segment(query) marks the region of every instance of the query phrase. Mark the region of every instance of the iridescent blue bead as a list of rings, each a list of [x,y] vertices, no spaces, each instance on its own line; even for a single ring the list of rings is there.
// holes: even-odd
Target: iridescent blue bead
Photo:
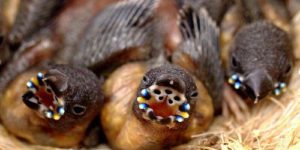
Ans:
[[[152,97],[151,96],[147,89],[143,89],[142,91],[141,89],[141,93],[142,97],[146,99],[147,100],[148,100]]]
[[[236,74],[235,74],[230,77],[234,80],[237,80],[238,79],[238,75]]]
[[[146,109],[149,107],[148,104],[142,103],[140,104],[139,105],[139,109],[145,110]]]
[[[182,116],[176,115],[175,118],[176,122],[179,122],[180,123],[184,121],[184,118]]]
[[[277,88],[274,90],[274,94],[277,96],[281,94],[281,90]]]
[[[180,105],[179,110],[183,112],[186,112],[190,110],[190,105],[187,103],[182,103],[184,104]]]
[[[28,88],[34,88],[34,83],[33,85],[32,81],[28,81],[26,84]]]
[[[62,107],[58,107],[57,111],[61,116],[64,115],[65,111],[66,110]]]
[[[241,83],[240,82],[236,82],[234,85],[235,90],[236,89],[239,89],[241,87]]]
[[[44,85],[43,80],[44,76],[40,71],[37,75],[37,77],[39,85]]]
[[[50,110],[49,110],[45,112],[45,117],[51,119],[53,116],[53,112]]]
[[[43,75],[40,71],[37,75],[38,79],[43,79]]]
[[[285,88],[286,87],[286,83],[282,82],[280,84],[280,88]]]

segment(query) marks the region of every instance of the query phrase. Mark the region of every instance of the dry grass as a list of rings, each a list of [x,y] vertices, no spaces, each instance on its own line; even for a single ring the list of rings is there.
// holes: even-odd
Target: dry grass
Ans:
[[[228,118],[223,117],[219,117],[216,119],[208,132],[199,135],[195,135],[193,140],[187,144],[178,147],[175,149],[205,149],[209,150],[213,149],[234,150],[246,150],[250,149],[267,150],[296,150],[300,149],[300,60],[299,62],[300,54],[300,11],[294,18],[291,23],[294,46],[294,52],[295,56],[298,60],[296,64],[288,90],[282,97],[278,99],[273,97],[269,97],[255,105],[247,112],[244,115],[244,121],[238,121],[234,119],[234,115]]]
[[[199,135],[195,135],[193,140],[189,143],[178,147],[177,149],[212,149],[237,150],[260,149],[258,150],[273,149],[284,150],[289,149],[293,150],[300,149],[300,62],[297,62],[288,91],[279,99],[273,97],[269,97],[255,105],[250,110],[249,114],[245,115],[244,121],[236,121],[233,116],[228,118],[218,117],[208,132]]]

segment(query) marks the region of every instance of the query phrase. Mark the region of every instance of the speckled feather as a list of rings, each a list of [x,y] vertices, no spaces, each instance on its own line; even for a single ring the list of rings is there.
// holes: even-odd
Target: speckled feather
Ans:
[[[147,47],[150,41],[149,38],[153,24],[153,12],[156,5],[156,0],[141,1],[135,0],[127,1],[121,2],[115,5],[110,6],[101,12],[94,20],[89,27],[78,49],[78,51],[75,55],[73,61],[76,64],[82,65],[88,67],[100,66],[106,63],[106,61],[115,55],[119,54],[131,48]]]
[[[55,14],[57,9],[64,3],[64,0],[22,0],[19,7],[19,10],[16,17],[16,22],[15,22],[11,32],[9,35],[9,40],[11,44],[19,44],[23,41],[28,38],[33,34],[37,32],[41,27],[46,26],[50,19]]]
[[[104,9],[109,5],[120,0],[87,0],[89,1],[83,0],[72,0],[71,2],[67,3],[61,11],[55,18],[53,26],[54,37],[56,41],[62,43],[62,48],[58,52],[58,53],[54,59],[61,62],[66,63],[70,63],[74,54],[74,51],[79,44],[82,39],[84,34],[87,30],[87,27],[89,24],[98,13]]]
[[[202,9],[198,12],[193,11],[190,9],[186,9],[181,12],[181,20],[180,25],[181,31],[183,35],[183,41],[177,50],[177,53],[175,53],[173,59],[179,59],[181,52],[189,56],[193,63],[196,67],[195,70],[190,70],[194,74],[202,81],[208,90],[213,99],[215,109],[218,110],[220,109],[222,102],[222,94],[224,79],[224,75],[223,70],[221,67],[220,53],[219,42],[219,30],[216,25],[214,21],[210,18],[204,9]]]
[[[25,49],[20,49],[20,51],[16,52],[9,62],[0,70],[0,92],[2,92],[9,82],[14,79],[17,75],[30,68],[46,62],[53,56],[57,49],[57,45],[53,44],[50,40],[48,35],[51,34],[48,29],[44,31],[46,32],[41,32],[40,36],[36,36],[36,38],[42,39],[34,41],[37,42],[35,46],[28,49],[24,50]],[[26,43],[30,46],[31,43]]]
[[[251,22],[263,19],[263,14],[261,9],[259,5],[259,1],[257,0],[242,0],[240,1],[241,5],[241,6],[244,11],[243,16],[244,14],[245,20],[247,23],[251,23]]]
[[[185,5],[189,5],[193,7],[197,10],[203,8],[205,8],[208,12],[210,16],[211,16],[213,20],[217,22],[217,24],[220,24],[225,13],[229,7],[230,6],[232,5],[233,1],[234,0],[176,0],[178,4],[181,8],[185,6]]]

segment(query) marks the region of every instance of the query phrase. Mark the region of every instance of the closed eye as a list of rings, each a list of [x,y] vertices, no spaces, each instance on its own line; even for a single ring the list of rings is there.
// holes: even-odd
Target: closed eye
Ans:
[[[197,91],[193,91],[195,92],[192,92],[190,96],[193,98],[196,98],[198,96],[198,92]]]
[[[293,65],[289,64],[285,71],[286,76],[287,75],[290,74],[292,69],[292,66]]]
[[[236,56],[232,56],[232,58],[231,62],[233,67],[238,67],[239,65],[239,64],[236,58],[234,57]]]
[[[72,113],[79,116],[84,114],[86,111],[86,107],[81,105],[75,104],[72,108]]]
[[[144,76],[143,79],[142,79],[145,84],[147,84],[151,81],[150,80],[148,76]]]

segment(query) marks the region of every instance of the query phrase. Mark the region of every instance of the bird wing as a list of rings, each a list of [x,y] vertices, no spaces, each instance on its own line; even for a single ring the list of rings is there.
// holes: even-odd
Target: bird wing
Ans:
[[[197,10],[191,7],[186,7],[181,10],[180,15],[180,28],[182,36],[182,42],[175,51],[172,57],[172,61],[177,64],[187,69],[199,79],[204,85],[213,99],[216,110],[219,110],[221,106],[222,92],[224,81],[224,73],[221,64],[219,42],[219,30],[215,23],[209,16],[205,9]]]

